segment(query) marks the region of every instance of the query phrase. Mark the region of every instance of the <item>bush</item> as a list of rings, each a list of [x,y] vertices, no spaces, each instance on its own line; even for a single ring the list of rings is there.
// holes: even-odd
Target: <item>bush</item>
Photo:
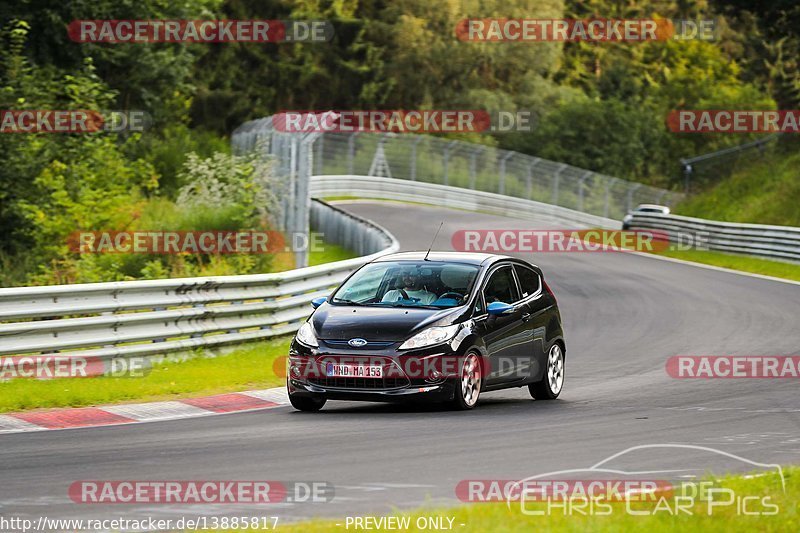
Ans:
[[[32,284],[58,284],[269,272],[272,266],[272,256],[239,254],[211,256],[202,254],[163,255],[149,254],[80,254],[68,249],[68,237],[74,231],[184,231],[269,229],[268,214],[274,202],[270,189],[271,165],[248,157],[240,157],[219,153],[204,159],[193,153],[189,154],[180,174],[186,185],[180,189],[177,202],[161,197],[146,198],[144,192],[155,190],[153,167],[140,161],[130,167],[109,139],[97,138],[95,142],[79,144],[84,151],[78,159],[81,163],[71,166],[55,161],[35,180],[40,200],[36,203],[24,203],[24,212],[32,227],[32,238],[36,244],[29,255],[41,266],[26,278]]]

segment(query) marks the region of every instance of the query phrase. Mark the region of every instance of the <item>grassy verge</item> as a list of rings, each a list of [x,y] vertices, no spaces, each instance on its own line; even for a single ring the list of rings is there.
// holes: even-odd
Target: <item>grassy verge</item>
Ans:
[[[689,261],[763,275],[800,281],[800,264],[789,263],[778,261],[714,251],[692,250],[683,251],[673,250],[665,250],[652,253],[659,255]]]
[[[166,361],[156,364],[144,377],[95,377],[46,380],[16,379],[0,383],[0,412],[11,412],[37,408],[74,407],[116,403],[164,400],[278,386],[285,382],[273,370],[276,359],[287,354],[290,339],[285,337],[278,339],[247,345],[222,356],[210,358],[198,357],[179,362]]]
[[[309,253],[309,266],[313,266],[353,258],[357,255],[339,245],[325,243],[322,250],[311,250]],[[272,265],[272,272],[278,272],[295,269],[294,255],[291,253],[279,253],[275,255]],[[319,233],[312,232],[310,236],[310,242],[315,242],[319,237]]]
[[[668,510],[675,510],[675,498],[669,495],[664,502],[630,503],[632,510],[646,512],[648,516],[637,516],[626,512],[626,503],[612,503],[610,512],[604,517],[586,512],[586,516],[560,508],[552,508],[548,514],[544,503],[525,508],[540,510],[546,514],[539,516],[525,515],[520,510],[519,503],[513,504],[510,509],[503,503],[480,503],[453,508],[423,509],[408,513],[397,513],[396,517],[410,517],[410,527],[402,531],[423,531],[417,524],[417,519],[439,517],[452,518],[453,530],[467,532],[502,531],[507,532],[548,531],[582,532],[589,531],[614,532],[644,531],[667,532],[699,531],[708,532],[749,531],[772,531],[779,532],[800,531],[800,467],[785,468],[786,492],[782,490],[779,476],[773,472],[761,477],[730,476],[714,481],[714,488],[733,489],[733,502],[748,496],[747,510],[752,511],[771,512],[775,509],[768,505],[777,505],[777,514],[770,516],[747,516],[738,512],[736,505],[713,506],[710,516],[708,501],[699,496],[683,508],[684,512],[675,515]],[[279,527],[284,532],[313,532],[347,531],[344,519],[328,521],[313,521]],[[719,493],[715,498],[718,503],[729,497],[730,493]],[[351,524],[349,530],[357,529]]]
[[[309,254],[309,266],[318,265],[338,261],[349,259],[356,257],[356,254],[338,245],[325,243],[323,250],[317,251],[311,251]],[[312,233],[312,240],[317,233]]]
[[[677,206],[674,210],[676,214],[723,221],[796,226],[800,226],[800,204],[796,201],[800,194],[800,182],[797,170],[800,160],[800,153],[788,155],[780,153],[756,161],[743,167],[729,178],[709,189],[692,196]]]
[[[800,264],[773,260],[745,255],[734,254],[716,251],[691,249],[687,250],[677,250],[672,243],[667,250],[647,250],[643,245],[638,250],[656,255],[667,257],[745,272],[786,279],[800,281]],[[616,245],[633,250],[637,250],[632,246],[626,246],[624,241]],[[597,244],[597,239],[590,240],[584,236],[584,241]]]

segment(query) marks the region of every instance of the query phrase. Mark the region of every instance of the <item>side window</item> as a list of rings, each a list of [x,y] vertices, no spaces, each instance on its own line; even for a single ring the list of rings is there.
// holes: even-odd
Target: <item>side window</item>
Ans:
[[[538,274],[529,268],[518,265],[514,265],[519,281],[523,299],[537,292],[540,287],[540,280]]]
[[[495,302],[502,302],[510,304],[520,300],[511,266],[503,267],[493,273],[487,283],[483,291],[486,305]]]

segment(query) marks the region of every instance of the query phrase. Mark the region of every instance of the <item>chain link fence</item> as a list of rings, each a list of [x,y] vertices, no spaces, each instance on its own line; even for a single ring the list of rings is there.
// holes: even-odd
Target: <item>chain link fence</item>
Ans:
[[[231,141],[233,152],[240,155],[254,152],[274,161],[273,191],[279,201],[272,219],[277,229],[286,233],[308,235],[311,208],[309,190],[309,183],[313,163],[311,146],[321,134],[317,133],[296,134],[277,131],[273,126],[272,116],[245,123],[233,132]],[[296,268],[308,266],[308,250],[304,248],[294,252]]]
[[[476,144],[421,135],[384,133],[326,133],[300,134],[275,131],[271,117],[246,123],[234,132],[232,142],[235,153],[243,153],[254,150],[277,160],[277,178],[281,183],[281,212],[276,214],[276,222],[283,231],[308,231],[309,210],[308,181],[312,175],[352,175],[379,176],[446,185],[538,201],[608,218],[619,219],[639,203],[651,203],[672,206],[682,198],[682,194],[616,178],[573,166],[519,153]],[[303,252],[298,252],[297,266],[307,265]]]

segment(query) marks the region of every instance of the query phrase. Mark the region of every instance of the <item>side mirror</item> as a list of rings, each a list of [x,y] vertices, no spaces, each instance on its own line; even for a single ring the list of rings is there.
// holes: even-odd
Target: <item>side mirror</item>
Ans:
[[[319,297],[312,300],[311,304],[314,309],[316,309],[321,306],[321,305],[327,301],[327,297],[322,296],[324,297]]]
[[[491,302],[487,307],[487,311],[490,316],[499,316],[509,314],[514,311],[514,306],[503,302]]]

